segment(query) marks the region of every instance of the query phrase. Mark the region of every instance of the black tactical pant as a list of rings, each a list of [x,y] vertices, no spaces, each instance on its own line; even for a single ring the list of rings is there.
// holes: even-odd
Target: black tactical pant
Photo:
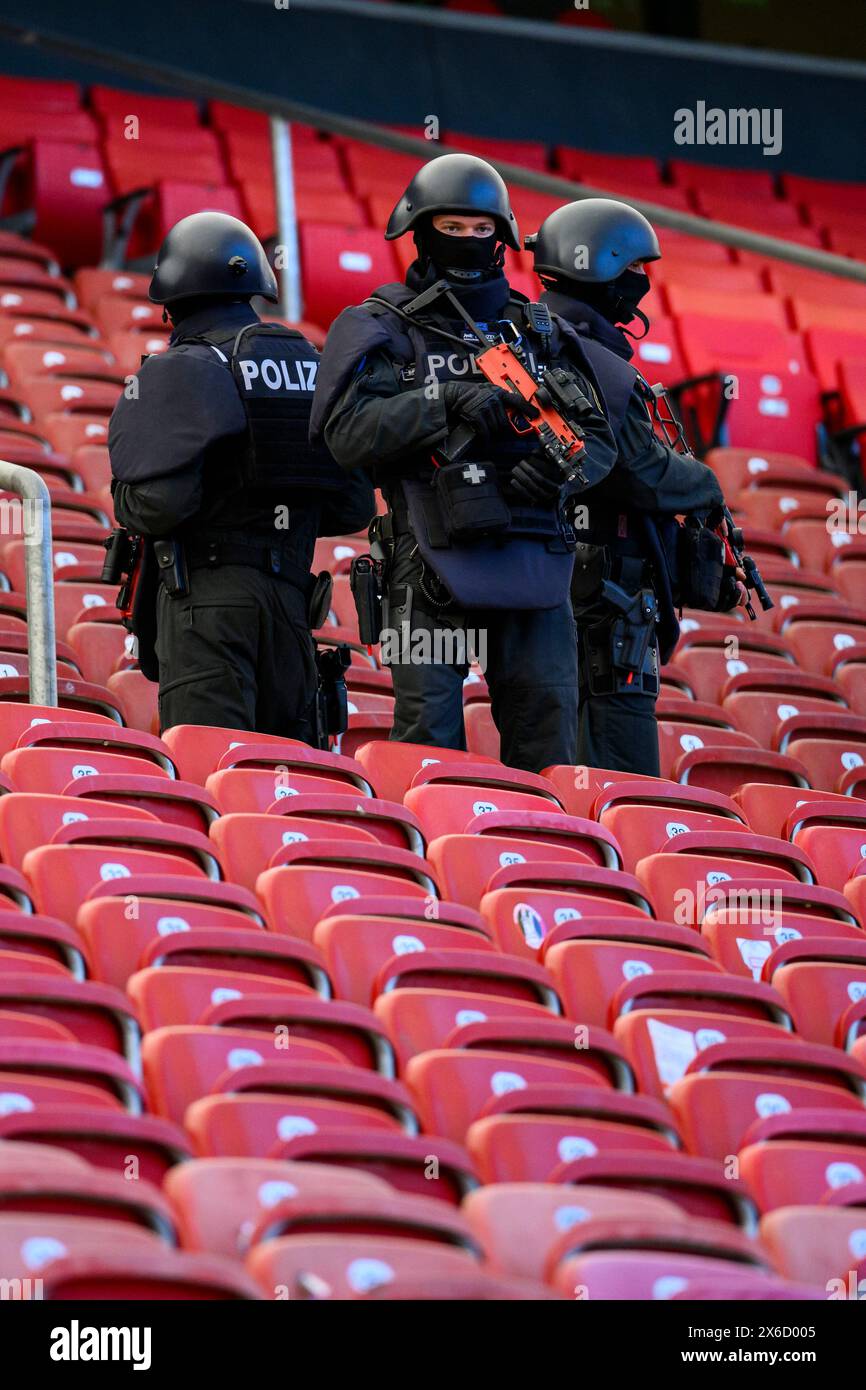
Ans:
[[[584,632],[589,620],[582,614],[575,619],[579,672],[578,763],[586,766],[646,775],[659,776],[659,744],[655,710],[657,696],[638,689],[616,692],[594,693],[590,682],[590,664]],[[599,632],[597,613],[592,620],[595,634]],[[610,617],[610,628],[615,620]]]
[[[157,602],[157,632],[156,651],[159,663],[159,717],[161,730],[182,723],[244,729],[314,742],[314,703],[317,681],[313,643],[307,622],[305,598],[300,590],[285,580],[248,566],[230,565],[191,570],[189,595],[172,598],[160,585]]]
[[[462,687],[469,670],[468,659],[461,660],[462,633],[473,632],[490,691],[493,718],[500,734],[500,756],[509,766],[536,772],[551,764],[574,764],[577,746],[577,665],[571,604],[544,610],[472,610],[435,614],[419,595],[420,564],[414,555],[414,537],[402,535],[397,538],[388,591],[403,599],[408,585],[414,590],[410,613],[391,602],[387,625],[396,634],[407,633],[408,641],[400,642],[398,659],[389,661],[396,700],[392,740],[465,750]]]

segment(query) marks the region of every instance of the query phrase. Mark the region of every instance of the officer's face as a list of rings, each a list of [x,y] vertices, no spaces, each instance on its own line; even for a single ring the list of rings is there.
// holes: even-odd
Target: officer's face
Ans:
[[[495,232],[495,222],[490,218],[485,216],[472,216],[461,214],[440,214],[433,217],[432,224],[434,229],[447,235],[458,237],[489,237]]]

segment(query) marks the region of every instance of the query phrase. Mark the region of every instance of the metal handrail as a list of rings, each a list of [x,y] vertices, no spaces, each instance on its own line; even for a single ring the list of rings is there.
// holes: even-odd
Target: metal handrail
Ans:
[[[26,603],[29,670],[29,697],[32,704],[54,706],[58,704],[53,568],[50,494],[46,483],[40,475],[31,469],[0,459],[0,491],[12,492],[22,499],[20,528],[25,544]]]

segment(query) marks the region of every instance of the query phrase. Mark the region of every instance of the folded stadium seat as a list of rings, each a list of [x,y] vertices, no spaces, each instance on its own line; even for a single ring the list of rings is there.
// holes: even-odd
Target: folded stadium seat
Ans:
[[[56,117],[45,126],[31,115],[27,117],[29,129],[19,141],[27,147],[16,169],[17,177],[7,199],[6,213],[27,213],[28,229],[36,240],[52,247],[62,245],[65,264],[91,264],[98,259],[101,246],[102,210],[110,192],[101,150],[82,125],[80,140],[55,139]]]
[[[676,702],[669,711],[663,711],[668,717],[659,717],[658,725],[660,764],[663,777],[677,779],[679,764],[683,754],[688,754],[695,750],[719,752],[721,758],[730,750],[758,750],[757,742],[749,735],[731,727],[717,724],[714,720],[692,716],[692,706],[698,702]],[[727,719],[720,707],[710,706],[710,710],[718,708],[721,721]],[[729,789],[720,785],[717,789],[727,793]]]
[[[866,1181],[866,1152],[861,1146],[847,1145],[842,1142],[815,1143],[778,1140],[771,1143],[748,1145],[740,1150],[740,1171],[763,1214],[783,1207],[817,1205],[830,1190],[844,1199],[846,1187]]]
[[[533,956],[559,927],[567,930],[570,923],[586,918],[594,919],[602,914],[612,915],[615,921],[634,921],[641,931],[652,916],[647,910],[649,905],[630,875],[626,884],[611,888],[623,875],[608,874],[599,882],[597,878],[581,883],[544,882],[496,889],[486,893],[480,901],[480,910],[498,947],[513,954]]]
[[[82,266],[76,270],[73,279],[75,291],[82,308],[92,313],[103,296],[119,296],[141,301],[146,300],[150,278],[147,274],[126,270],[116,270]]]
[[[404,1078],[413,1097],[425,1132],[446,1136],[461,1144],[470,1124],[481,1117],[490,1102],[508,1092],[538,1086],[566,1086],[574,1093],[578,1073],[574,1064],[502,1050],[433,1049],[410,1058],[404,1070]],[[613,1094],[596,1073],[588,1071],[580,1077],[580,1084],[603,1096]]]
[[[566,818],[548,781],[536,775],[513,770],[504,775],[499,771],[488,778],[480,770],[469,765],[472,780],[466,783],[432,779],[422,783],[418,780],[429,771],[436,773],[438,769],[425,769],[406,794],[404,800],[406,807],[419,818],[428,840],[453,834],[480,833],[487,816],[508,815],[508,829],[524,828],[528,838],[554,837],[551,821],[560,816],[565,823],[562,834],[556,836],[556,842],[581,848],[589,837],[575,823],[576,818]],[[532,833],[534,816],[543,812],[542,824]],[[590,844],[611,843],[602,835],[597,835]],[[444,763],[440,766],[450,772],[455,765]]]
[[[738,639],[735,657],[728,654],[733,649],[730,638],[737,637],[737,631],[724,638],[720,633],[717,645],[708,645],[708,638],[716,636],[710,629],[705,635],[702,631],[694,635],[702,640],[680,645],[672,660],[670,669],[682,672],[693,691],[696,701],[717,704],[730,677],[756,669],[789,672],[793,669],[791,659],[784,653],[787,645],[767,634],[769,640],[764,644],[762,632],[754,645],[740,647]],[[691,712],[689,704],[683,712],[686,716]],[[755,641],[750,633],[747,641]]]
[[[690,810],[686,808],[627,803],[615,805],[603,811],[600,816],[601,823],[613,832],[620,844],[624,845],[625,862],[624,867],[632,874],[638,862],[647,856],[671,848],[673,839],[685,835],[691,837],[692,832],[717,833],[724,837],[728,849],[736,839],[742,839],[744,848],[749,844],[749,828],[740,821],[730,817],[710,814],[703,810]]]
[[[305,311],[318,323],[329,324],[343,308],[351,304],[357,304],[377,287],[396,278],[396,263],[390,244],[383,242],[379,231],[366,228],[340,227],[325,223],[308,222],[299,226],[299,243]]]
[[[40,376],[33,376],[18,385],[16,389],[20,397],[33,412],[37,422],[53,412],[71,411],[84,413],[109,415],[117,402],[123,383],[67,374],[47,374]]]
[[[279,806],[282,800],[305,794],[319,795],[324,794],[344,795],[347,785],[345,781],[318,775],[291,774],[289,786],[289,772],[276,769],[229,768],[212,774],[206,778],[205,788],[222,814],[237,813],[251,813],[264,814]]]
[[[135,848],[77,844],[53,844],[28,851],[23,862],[24,873],[32,886],[34,902],[39,912],[74,923],[76,912],[89,889],[107,881],[126,880],[133,874],[153,876],[154,885],[160,875],[206,877],[201,865],[171,853]]]
[[[238,190],[223,180],[212,184],[173,178],[154,180],[151,176],[144,185],[127,191],[126,196],[138,210],[131,233],[125,236],[112,231],[108,236],[111,254],[133,260],[148,257],[160,246],[170,228],[179,220],[200,210],[202,206],[242,219],[243,209]],[[117,199],[112,206],[116,221],[123,205]],[[136,183],[134,175],[130,181]]]
[[[138,898],[135,917],[129,915],[127,898],[102,896],[83,902],[76,914],[76,928],[87,950],[92,979],[124,988],[129,977],[143,964],[142,954],[151,944],[174,933],[195,933],[197,941],[202,928],[209,932],[247,930],[256,925],[255,921],[238,907],[212,902],[181,901],[167,897]]]
[[[866,1238],[863,1210],[819,1205],[797,1204],[772,1211],[763,1217],[760,1228],[761,1239],[775,1266],[784,1277],[821,1287],[826,1296],[849,1297],[849,1272],[862,1261]]]
[[[845,1113],[862,1109],[862,1103],[854,1094],[832,1086],[774,1075],[753,1075],[745,1071],[723,1071],[685,1076],[671,1085],[667,1097],[688,1152],[722,1161],[741,1149],[753,1120],[808,1107],[842,1112],[843,1124]]]
[[[172,932],[164,938],[152,938],[141,950],[140,965],[142,969],[167,966],[200,969],[231,970],[239,974],[248,974],[296,983],[314,990],[323,997],[330,997],[332,990],[323,959],[317,949],[309,944],[279,939],[257,927],[212,929],[206,926],[187,932]]]
[[[859,928],[828,918],[797,913],[752,911],[747,908],[743,910],[710,909],[701,925],[701,934],[711,947],[713,956],[726,972],[761,980],[764,964],[777,946],[791,940],[833,937],[863,938]]]
[[[227,1120],[231,1126],[231,1108],[220,1107],[218,1102],[227,1094],[230,1099],[273,1100],[284,1106],[305,1106],[308,1098],[323,1125],[329,1129],[340,1129],[344,1117],[348,1128],[364,1125],[365,1117],[356,1114],[358,1108],[397,1124],[401,1131],[413,1136],[418,1134],[419,1126],[409,1094],[401,1082],[383,1076],[361,1066],[334,1063],[329,1060],[287,1060],[257,1063],[225,1072],[213,1085],[211,1095],[193,1103],[205,1129],[214,1124],[213,1134],[218,1133]],[[299,1133],[316,1132],[307,1126],[283,1122],[265,1156],[283,1158],[282,1145]],[[247,1119],[273,1115],[273,1107],[246,1110]],[[188,1110],[186,1124],[194,1130],[195,1124]],[[330,1114],[325,1107],[333,1107]]]
[[[755,782],[749,782],[742,785],[734,794],[734,802],[740,806],[753,830],[758,834],[779,836],[787,839],[786,826],[789,818],[799,807],[807,807],[814,802],[840,801],[844,808],[848,798],[816,790]]]
[[[384,1234],[407,1237],[458,1248],[480,1258],[482,1253],[465,1219],[445,1204],[429,1196],[413,1196],[376,1190],[355,1188],[330,1197],[327,1193],[285,1198],[263,1213],[250,1238],[253,1246],[269,1246],[282,1236],[328,1233],[351,1235],[360,1230],[374,1237]]]
[[[817,299],[795,297],[790,300],[792,316],[798,330],[803,333],[810,329],[823,326],[834,328],[839,323],[840,313],[838,304]],[[862,336],[866,331],[866,307],[852,307],[845,314],[845,331],[854,332]]]
[[[137,1020],[129,1002],[121,992],[104,985],[46,974],[2,972],[0,976],[0,1008],[15,1008],[57,1021],[72,1032],[77,1042],[90,1046],[106,1048],[123,1055],[137,1074],[139,1065],[139,1033]]]
[[[50,843],[56,831],[64,826],[85,820],[96,821],[107,818],[116,820],[120,808],[107,801],[93,800],[86,810],[71,798],[60,795],[48,795],[28,793],[10,793],[0,797],[0,854],[4,863],[20,868],[27,851]],[[157,823],[157,818],[147,810],[135,808],[123,812],[125,819],[153,825]]]
[[[825,492],[766,484],[756,488],[752,487],[741,489],[733,504],[743,515],[743,523],[747,531],[750,524],[771,530],[780,528],[784,521],[795,514],[799,517],[826,519],[828,498],[834,495],[830,489]]]
[[[46,378],[81,379],[116,383],[118,390],[124,385],[122,375],[114,364],[111,352],[101,343],[82,340],[81,345],[63,344],[48,345],[30,342],[26,339],[7,344],[2,354],[3,366],[13,387],[25,389],[29,382]],[[0,258],[0,280],[3,274],[2,262]],[[53,404],[46,408],[55,408]]]
[[[161,335],[165,332],[161,307],[149,302],[145,299],[110,293],[99,297],[93,310],[94,316],[102,331],[107,335],[112,336],[117,333],[134,330],[141,335],[155,333]]]
[[[804,765],[792,757],[759,749],[752,739],[750,746],[721,745],[714,741],[708,746],[691,748],[679,755],[671,774],[685,785],[702,787],[731,796],[748,780],[753,780],[756,776],[764,783],[808,788],[807,770]]]
[[[479,1186],[474,1166],[464,1150],[444,1139],[427,1136],[413,1136],[382,1131],[348,1130],[344,1132],[334,1129],[321,1134],[299,1134],[278,1145],[276,1157],[288,1161],[311,1161],[319,1164],[334,1163],[342,1169],[357,1170],[382,1177],[397,1191],[408,1195],[427,1196],[459,1207],[464,1195]]]
[[[117,369],[125,375],[136,373],[141,365],[144,357],[166,351],[169,345],[169,334],[165,331],[151,327],[147,332],[134,332],[114,331],[109,336],[109,342],[116,361]],[[81,451],[75,450],[76,457]],[[93,483],[87,485],[92,487]]]
[[[296,1195],[337,1194],[343,1191],[389,1191],[384,1181],[367,1173],[312,1162],[292,1163],[270,1159],[242,1158],[192,1158],[166,1175],[164,1190],[173,1208],[182,1246],[190,1250],[201,1250],[237,1258],[248,1247],[250,1234],[265,1211],[276,1203]]]
[[[248,989],[241,990],[238,996],[215,1000],[205,1009],[200,1022],[224,1027],[254,1027],[281,1035],[290,1025],[294,1035],[328,1043],[341,1051],[348,1063],[365,1068],[375,1068],[385,1076],[394,1076],[394,1061],[391,1045],[371,1011],[351,1003],[324,1000],[298,985],[283,984],[279,995],[271,989],[272,981],[267,980],[269,988],[258,995]],[[163,983],[149,977],[164,975],[167,966],[158,971],[146,972],[148,991],[164,995]],[[185,990],[190,980],[178,978],[180,988]],[[176,975],[192,976],[191,970],[177,970]]]
[[[8,1160],[0,1169],[0,1199],[5,1210],[31,1214],[35,1221],[48,1209],[58,1214],[84,1218],[97,1217],[151,1231],[169,1247],[177,1244],[171,1209],[157,1187],[146,1181],[131,1182],[120,1172],[98,1171],[89,1166],[83,1170],[39,1174],[23,1157],[15,1165]]]
[[[668,851],[651,854],[638,862],[635,870],[636,878],[653,902],[660,918],[684,925],[699,925],[707,909],[715,904],[729,903],[729,883],[735,888],[760,879],[769,894],[773,885],[793,882],[797,877],[791,868],[776,861],[772,863],[739,858],[733,846],[717,853],[694,853],[682,855]],[[744,848],[751,842],[744,836]]]
[[[125,775],[133,778],[147,773],[149,781],[154,776],[169,781],[169,773],[135,755],[119,752],[95,750],[89,747],[69,748],[28,747],[12,749],[0,759],[0,769],[11,778],[16,791],[35,793],[68,794],[67,788],[78,779],[103,773]]]
[[[203,784],[210,773],[243,764],[246,747],[253,746],[250,766],[284,767],[286,785],[290,787],[292,770],[342,780],[363,796],[372,795],[372,786],[363,771],[354,760],[313,749],[299,741],[251,731],[193,725],[178,725],[164,731],[163,740],[168,745],[180,773],[186,780]]]
[[[716,828],[706,829],[688,829],[671,837],[660,852],[667,854],[685,854],[691,856],[701,856],[704,863],[709,855],[734,856],[739,861],[748,863],[760,873],[766,868],[779,868],[806,885],[818,883],[818,872],[815,861],[803,847],[781,838],[757,835],[750,831],[744,834]]]
[[[220,1089],[223,1081],[231,1085],[235,1073],[247,1073],[250,1067],[285,1061],[288,1054],[278,1038],[253,1029],[225,1028],[197,1025],[172,1025],[151,1030],[142,1041],[142,1062],[149,1103],[156,1113],[181,1125],[188,1105]],[[337,1048],[314,1040],[293,1038],[290,1053],[294,1063],[318,1062],[342,1067],[346,1060]]]
[[[116,585],[109,585],[96,582],[75,583],[55,581],[54,591],[57,632],[65,638],[73,624],[84,621],[94,621],[94,610],[101,609],[107,613],[111,610],[110,621],[117,623],[119,616],[113,606],[118,592]]]
[[[378,794],[390,801],[402,802],[417,773],[424,768],[445,762],[456,775],[455,763],[465,763],[475,772],[478,764],[490,764],[492,776],[494,768],[504,773],[501,761],[477,754],[448,749],[444,750],[437,746],[375,741],[356,750],[356,761],[362,766]]]
[[[234,1096],[214,1095],[193,1101],[186,1111],[185,1126],[197,1155],[203,1158],[268,1158],[288,1139],[298,1133],[313,1133],[354,1128],[399,1133],[401,1129],[398,1119],[374,1103],[364,1104],[362,1100],[350,1101],[344,1097],[337,1099],[324,1095],[247,1094]]]
[[[542,965],[524,958],[495,951],[475,951],[462,944],[459,948],[432,949],[393,955],[382,964],[373,986],[374,997],[404,988],[419,988],[468,989],[479,994],[540,1003],[553,1014],[561,1014],[561,1005],[548,972]]]
[[[784,635],[791,647],[799,664],[806,669],[819,674],[830,674],[838,654],[849,648],[866,643],[866,609],[839,607],[835,613],[831,606],[820,607],[812,603],[798,605],[796,614],[788,614]]]
[[[655,284],[664,285],[674,284],[682,287],[726,293],[735,296],[741,293],[764,293],[764,287],[759,270],[751,267],[726,263],[708,263],[665,255],[662,260],[651,265],[650,272]]]
[[[115,726],[122,725],[122,712],[113,699],[109,690],[105,687],[73,678],[63,677],[58,681],[58,704],[61,709],[76,715],[82,711],[90,711],[105,715],[114,720]],[[29,680],[21,676],[0,677],[0,702],[6,701],[19,702],[29,694]]]
[[[866,853],[866,802],[858,802],[850,797],[827,802],[814,801],[794,811],[789,817],[785,828],[790,839],[809,853],[820,867],[819,880],[826,886],[841,892]]]
[[[223,816],[214,821],[211,836],[218,850],[228,879],[254,891],[257,878],[269,865],[276,851],[284,845],[317,840],[363,842],[374,846],[376,838],[362,827],[301,817],[286,819],[264,814],[235,813]]]
[[[480,753],[499,760],[500,754],[500,734],[493,720],[491,705],[480,701],[465,704],[464,723],[468,750],[473,753]]]
[[[271,858],[270,869],[265,871],[257,881],[257,893],[268,891],[272,875],[285,868],[320,868],[350,875],[357,870],[371,875],[382,874],[405,885],[420,886],[433,901],[438,897],[438,887],[432,870],[424,859],[410,851],[382,845],[375,840],[371,843],[347,841],[330,844],[323,839],[306,842],[295,842],[282,845]]]
[[[503,996],[478,994],[469,989],[405,987],[377,997],[373,1010],[385,1028],[394,1047],[401,1075],[413,1056],[454,1045],[464,1051],[464,1039],[474,1037],[465,1031],[481,1023],[487,1031],[478,1044],[489,1052],[495,1042],[504,1050],[515,1054],[524,1052],[577,1067],[571,1078],[589,1084],[607,1082],[611,1073],[603,1046],[598,1054],[590,1047],[577,1053],[574,1044],[574,1028],[570,1027],[571,1047],[567,1054],[562,1045],[562,1021],[555,1019],[540,1004]],[[557,1037],[552,1044],[547,1031],[550,1023],[556,1025]]]
[[[241,1301],[257,1300],[263,1296],[255,1282],[233,1261],[161,1248],[128,1252],[123,1247],[106,1245],[80,1250],[40,1266],[42,1297],[49,1301],[98,1299],[102,1300]]]
[[[832,676],[834,683],[841,691],[851,707],[857,713],[862,714],[866,713],[866,682],[863,677],[866,670],[866,644],[855,644],[855,646],[841,650],[833,661]]]
[[[178,1253],[168,1249],[154,1233],[132,1226],[121,1228],[113,1220],[45,1213],[35,1221],[32,1213],[3,1212],[0,1216],[0,1258],[10,1278],[43,1279],[45,1267],[61,1259],[88,1257],[96,1258],[101,1254],[116,1251],[130,1261],[143,1261],[149,1256],[177,1259]]]
[[[96,684],[106,685],[110,677],[125,659],[130,659],[131,636],[121,624],[86,622],[74,623],[67,633],[68,642],[78,658],[82,674],[86,680]]]
[[[78,933],[68,925],[57,920],[19,911],[11,906],[0,909],[0,950],[3,954],[4,967],[16,969],[16,957],[23,963],[25,956],[29,963],[26,969],[40,959],[56,965],[77,980],[92,976],[89,958],[85,945]],[[11,1022],[7,1020],[9,1037],[15,1035]]]
[[[866,560],[860,557],[847,557],[843,551],[831,567],[830,578],[843,600],[852,605],[862,606],[866,599]]]
[[[656,317],[645,337],[634,343],[635,363],[652,384],[660,380],[666,387],[675,384],[689,375],[674,321],[665,317]]]
[[[130,1065],[108,1049],[64,1040],[28,1039],[13,1038],[0,1041],[0,1076],[7,1078],[13,1073],[32,1078],[80,1083],[108,1096],[130,1114],[140,1115],[145,1107],[143,1091]],[[25,970],[24,957],[16,954]]]
[[[40,428],[53,447],[60,453],[72,454],[77,447],[85,444],[89,445],[108,442],[108,417],[105,413],[65,412],[56,411],[42,417]]]
[[[861,1001],[866,993],[866,940],[828,937],[788,942],[775,948],[765,964],[763,974],[784,997],[795,1019],[798,1030],[806,1039],[831,1046],[837,1041],[837,1027],[850,1004]]]
[[[80,721],[76,718],[34,722],[20,732],[13,753],[39,749],[74,751],[86,757],[91,751],[138,759],[142,774],[162,774],[171,780],[175,780],[175,767],[167,748],[158,737],[143,731],[132,731],[111,722],[106,726],[89,721]]]
[[[398,803],[370,797],[360,798],[347,792],[337,793],[308,793],[282,798],[270,808],[270,814],[288,822],[283,833],[288,834],[292,828],[291,822],[297,818],[315,823],[326,833],[338,826],[361,828],[378,843],[394,848],[406,849],[423,856],[424,850],[424,838],[420,822],[409,810]]]
[[[294,1234],[257,1245],[248,1255],[246,1268],[262,1289],[264,1297],[278,1297],[342,1301],[375,1299],[394,1300],[439,1299],[452,1301],[543,1299],[556,1296],[542,1286],[493,1277],[482,1272],[473,1254],[422,1239],[377,1234],[333,1234]]]
[[[573,1087],[575,1114],[558,1116],[527,1114],[489,1115],[470,1123],[465,1140],[466,1147],[484,1183],[512,1183],[554,1181],[553,1176],[563,1163],[626,1151],[636,1159],[671,1152],[670,1127],[661,1104],[641,1098],[612,1095],[602,1089]],[[646,1115],[650,1107],[659,1114]]]
[[[678,971],[686,972],[689,982],[704,971],[716,975],[720,968],[705,954],[683,949],[676,940],[603,938],[600,934],[582,939],[569,939],[550,945],[544,953],[545,964],[551,973],[568,1017],[583,1023],[605,1028],[610,1027],[616,1013],[611,1016],[612,1003],[623,982],[639,976],[663,972],[666,978]]]
[[[805,764],[812,788],[837,791],[841,775],[853,767],[863,766],[866,761],[866,717],[851,714],[819,713],[814,716],[798,715],[784,721],[779,731],[779,742],[788,755]]]
[[[686,1225],[681,1233],[670,1237],[671,1249],[648,1250],[640,1248],[619,1249],[612,1234],[609,1238],[613,1248],[591,1251],[587,1254],[563,1259],[550,1281],[567,1297],[599,1301],[605,1300],[656,1301],[692,1296],[692,1289],[711,1287],[715,1298],[734,1301],[748,1294],[754,1298],[756,1288],[761,1298],[772,1296],[767,1291],[778,1287],[768,1272],[736,1259],[707,1255],[699,1244],[696,1253],[692,1253],[690,1239],[693,1233]],[[642,1235],[648,1223],[643,1221],[629,1224],[628,1233]],[[675,1247],[679,1237],[683,1248]]]
[[[51,550],[54,570],[58,577],[74,566],[77,575],[83,577],[86,569],[93,581],[99,581],[105,557],[104,547],[98,545],[64,540],[55,544]],[[9,541],[3,548],[2,561],[2,570],[7,577],[13,590],[24,592],[26,588],[25,547],[26,541]]]
[[[370,1005],[376,996],[375,986],[383,965],[404,954],[432,952],[441,969],[441,952],[468,951],[470,962],[474,962],[479,952],[492,951],[492,943],[478,932],[439,924],[434,921],[364,918],[356,918],[349,913],[321,920],[313,933],[313,941],[323,952],[337,996],[364,1005]],[[461,964],[454,958],[450,973],[459,977]],[[443,982],[439,988],[446,989],[454,988],[454,984]],[[473,989],[474,985],[468,982],[462,988]]]
[[[729,325],[737,324],[741,333],[745,324],[768,324],[786,333],[789,327],[784,303],[759,290],[741,291],[730,297],[722,290],[691,286],[677,282],[667,282],[665,289],[666,299],[671,315],[677,320],[684,320],[686,328],[692,315],[722,318],[728,321]]]
[[[845,489],[845,481],[840,475],[815,471],[813,465],[800,455],[771,450],[762,452],[746,448],[719,447],[708,452],[704,460],[718,476],[726,495],[733,496],[742,489],[785,485],[829,494],[835,491],[841,495]]]
[[[831,1046],[812,1045],[804,1041],[788,1039],[754,1039],[727,1041],[707,1046],[688,1066],[686,1075],[712,1074],[748,1071],[766,1077],[774,1076],[812,1081],[863,1098],[866,1094],[866,1070],[858,1060]]]
[[[608,811],[620,805],[658,807],[672,811],[679,809],[721,817],[729,821],[738,821],[745,824],[747,818],[734,800],[728,796],[700,788],[687,788],[679,784],[649,777],[617,774],[619,780],[612,780],[596,792],[588,810],[590,817],[602,821]]]
[[[804,336],[811,366],[819,381],[822,391],[838,393],[840,385],[839,369],[843,361],[860,362],[866,359],[866,327],[851,328],[822,323],[816,323],[806,329]],[[844,288],[848,284],[854,282],[841,282]]]
[[[720,1174],[717,1166],[710,1161],[681,1153],[643,1152],[586,1155],[564,1162],[554,1169],[550,1176],[552,1182],[577,1185],[608,1186],[621,1192],[639,1192],[666,1198],[686,1214],[701,1219],[720,1221],[736,1226],[753,1236],[757,1231],[758,1210],[746,1183]]]
[[[796,715],[809,715],[818,719],[822,713],[827,714],[845,712],[844,698],[837,683],[829,678],[809,674],[789,668],[785,669],[748,671],[735,674],[728,679],[722,691],[722,705],[737,721],[737,726],[751,734],[761,746],[778,750],[777,732],[788,719]]]
[[[222,877],[220,861],[214,851],[213,843],[200,830],[189,830],[184,826],[167,826],[160,820],[142,822],[119,815],[112,820],[98,820],[93,824],[87,819],[73,821],[58,828],[51,837],[51,847],[58,845],[98,847],[110,851],[122,847],[121,851],[155,851],[163,855],[174,856],[182,863],[190,863],[207,877],[217,881]]]
[[[450,145],[466,152],[478,155],[486,159],[510,162],[543,171],[548,167],[548,147],[540,141],[479,136],[449,130],[446,134],[446,142]]]
[[[240,1001],[249,997],[271,996],[314,997],[316,986],[306,971],[303,982],[297,975],[294,979],[279,978],[273,975],[229,968],[228,963],[219,968],[211,966],[181,966],[167,965],[143,967],[130,976],[127,982],[127,993],[134,1002],[145,1030],[179,1024],[192,1024],[207,1021],[204,1016],[221,1003],[231,1000]],[[327,990],[327,982],[322,987],[320,971],[319,986]]]
[[[503,865],[533,861],[559,861],[584,864],[593,862],[589,855],[578,848],[576,839],[573,846],[529,839],[505,833],[500,835],[444,835],[432,841],[428,851],[428,860],[436,871],[437,879],[445,896],[470,907],[477,907],[491,877]]]
[[[113,802],[118,809],[118,814],[125,815],[129,808],[143,808],[163,822],[202,832],[207,834],[209,826],[218,814],[215,802],[206,790],[195,785],[161,776],[140,775],[136,773],[116,775],[110,772],[73,780],[63,790],[65,795],[76,798],[80,809],[86,813],[86,804],[91,798]]]
[[[487,1260],[495,1271],[532,1279],[543,1278],[548,1250],[565,1229],[592,1219],[621,1220],[624,1224],[644,1217],[677,1218],[677,1208],[667,1199],[627,1190],[616,1190],[598,1185],[582,1185],[578,1194],[546,1183],[501,1183],[480,1187],[466,1196],[461,1210],[483,1246]]]
[[[102,1114],[125,1114],[120,1100],[102,1087],[88,1081],[70,1080],[65,1077],[41,1076],[23,1071],[8,1072],[3,1075],[4,1095],[4,1113],[10,1115],[49,1111],[56,1112],[64,1107],[98,1116]],[[29,1140],[39,1137],[30,1127],[24,1136]],[[16,977],[33,982],[36,976]]]
[[[641,1010],[619,1015],[614,1024],[614,1037],[623,1046],[642,1093],[660,1100],[665,1098],[671,1085],[682,1078],[695,1058],[705,1049],[730,1040],[744,1042],[787,1041],[793,1046],[797,1045],[796,1037],[779,1024],[767,1020],[714,1011],[712,1004],[699,1011],[689,1004]]]
[[[272,931],[278,931],[310,941],[316,924],[324,912],[333,905],[372,894],[396,898],[417,898],[425,906],[435,903],[435,895],[417,880],[357,867],[298,865],[265,870],[256,880],[256,889]]]
[[[146,678],[140,670],[130,668],[116,671],[107,678],[106,688],[120,707],[126,727],[152,733],[159,732],[158,686]]]

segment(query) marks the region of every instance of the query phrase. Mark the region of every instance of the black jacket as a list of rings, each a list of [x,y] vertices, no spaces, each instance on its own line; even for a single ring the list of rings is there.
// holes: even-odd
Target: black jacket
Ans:
[[[364,528],[376,510],[373,490],[362,474],[348,480],[338,492],[282,492],[245,487],[239,470],[247,434],[246,414],[232,376],[209,347],[189,340],[213,329],[232,333],[258,319],[248,303],[217,305],[190,315],[173,331],[168,352],[147,358],[136,376],[136,390],[123,392],[110,420],[109,441],[116,520],[133,532],[154,538],[172,535],[181,539],[210,534],[274,537],[276,508],[288,508],[289,528],[276,531],[279,539],[308,570],[317,536],[349,534]]]

